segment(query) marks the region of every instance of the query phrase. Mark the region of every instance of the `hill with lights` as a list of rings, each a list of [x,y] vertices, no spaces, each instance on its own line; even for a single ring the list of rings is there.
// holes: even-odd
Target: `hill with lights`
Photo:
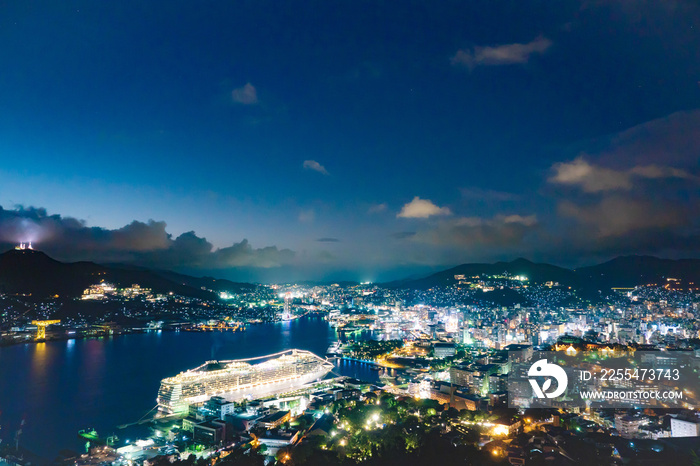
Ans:
[[[449,286],[470,281],[476,277],[525,277],[528,284],[543,284],[549,282],[557,283],[561,286],[584,290],[609,290],[613,288],[632,288],[636,286],[650,285],[667,286],[674,289],[700,288],[700,259],[682,259],[678,260],[662,259],[650,256],[631,255],[618,257],[602,264],[576,269],[568,269],[545,263],[535,263],[522,258],[509,262],[499,262],[492,264],[478,263],[464,264],[420,278],[391,282],[386,285],[397,288],[429,289],[438,286]]]
[[[19,247],[0,254],[0,293],[28,295],[40,297],[55,296],[72,298],[80,296],[85,289],[104,280],[119,287],[126,287],[136,284],[162,294],[172,293],[188,297],[212,300],[217,299],[219,292],[239,293],[254,290],[257,285],[239,283],[207,277],[199,278],[167,271],[152,270],[144,268],[115,265],[104,266],[91,262],[82,262],[66,263],[55,260],[43,252],[27,247]]]

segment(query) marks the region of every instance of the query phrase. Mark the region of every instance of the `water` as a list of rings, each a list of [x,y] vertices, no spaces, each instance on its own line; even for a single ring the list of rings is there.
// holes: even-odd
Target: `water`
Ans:
[[[305,349],[323,357],[328,346],[338,338],[335,330],[320,317],[305,317],[289,322],[248,326],[246,332],[154,332],[96,339],[27,344],[0,348],[0,438],[5,443],[12,443],[23,419],[25,421],[19,444],[47,459],[53,459],[62,448],[81,452],[85,444],[76,436],[79,430],[89,427],[95,428],[102,437],[114,433],[122,438],[126,434],[115,426],[136,421],[154,406],[161,379],[195,367],[210,359],[237,359],[269,354],[291,348]],[[377,374],[364,364],[339,362],[335,372],[371,381],[378,380]]]

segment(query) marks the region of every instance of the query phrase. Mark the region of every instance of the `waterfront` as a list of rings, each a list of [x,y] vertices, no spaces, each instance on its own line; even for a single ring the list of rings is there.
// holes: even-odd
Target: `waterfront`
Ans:
[[[290,348],[306,349],[323,357],[328,346],[338,338],[335,330],[321,317],[305,317],[288,322],[252,325],[244,332],[153,332],[95,339],[33,343],[0,348],[0,437],[4,443],[13,441],[23,419],[25,423],[19,444],[48,459],[55,457],[61,449],[67,448],[79,451],[84,446],[77,436],[78,430],[92,426],[102,435],[115,434],[122,437],[126,432],[118,430],[116,426],[137,420],[153,407],[161,379],[197,366],[209,359],[238,359],[268,354]],[[340,362],[335,372],[370,380],[377,380],[378,374],[362,363]]]

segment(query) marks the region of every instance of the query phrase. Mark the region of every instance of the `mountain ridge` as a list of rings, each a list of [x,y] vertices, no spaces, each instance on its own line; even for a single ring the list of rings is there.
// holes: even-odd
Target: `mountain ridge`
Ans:
[[[679,279],[685,285],[700,284],[700,259],[666,259],[645,255],[627,255],[617,257],[603,263],[574,269],[570,269],[546,263],[537,263],[521,257],[509,262],[503,261],[492,263],[465,263],[416,279],[402,279],[383,284],[393,288],[409,288],[426,289],[435,286],[447,286],[459,283],[454,275],[465,275],[465,280],[472,276],[509,274],[513,276],[522,274],[528,278],[528,283],[556,282],[563,286],[585,289],[603,289],[631,287],[649,284],[665,284],[669,278]]]
[[[112,282],[119,286],[128,286],[137,283],[158,293],[173,293],[185,296],[210,300],[218,298],[218,292],[245,292],[255,290],[258,285],[231,281],[212,277],[196,277],[176,272],[121,264],[102,265],[87,261],[67,263],[58,261],[37,250],[12,250],[0,254],[0,292],[12,294],[32,294],[40,296],[58,296],[79,297],[83,290],[102,280]],[[459,283],[455,276],[464,275],[464,280],[469,281],[469,277],[502,275],[506,273],[512,276],[521,275],[527,277],[529,284],[555,282],[562,286],[591,291],[618,287],[622,288],[650,284],[664,284],[671,278],[680,280],[681,285],[697,287],[700,282],[700,259],[667,259],[644,255],[626,255],[596,265],[570,269],[547,263],[537,263],[521,257],[508,262],[500,261],[493,263],[466,263],[421,277],[397,280],[379,284],[391,288],[405,288],[426,289],[438,286],[448,286]]]
[[[40,296],[79,297],[86,288],[103,280],[124,287],[136,284],[162,294],[173,293],[184,296],[210,300],[216,300],[220,291],[238,292],[254,290],[258,285],[221,280],[210,277],[195,277],[168,271],[163,271],[125,265],[102,265],[87,261],[69,263],[57,261],[41,251],[26,249],[21,250],[13,249],[0,254],[0,292],[11,294],[28,294]]]

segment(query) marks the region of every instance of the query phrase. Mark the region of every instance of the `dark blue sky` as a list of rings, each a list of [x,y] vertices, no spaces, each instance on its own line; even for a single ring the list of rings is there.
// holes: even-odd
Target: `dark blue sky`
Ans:
[[[57,258],[132,262],[258,280],[334,277],[384,279],[469,261],[490,261],[520,256],[573,266],[630,253],[649,253],[673,257],[699,255],[698,229],[700,157],[700,7],[693,1],[426,2],[140,2],[4,2],[0,8],[0,151],[0,241],[8,243],[32,237]]]

